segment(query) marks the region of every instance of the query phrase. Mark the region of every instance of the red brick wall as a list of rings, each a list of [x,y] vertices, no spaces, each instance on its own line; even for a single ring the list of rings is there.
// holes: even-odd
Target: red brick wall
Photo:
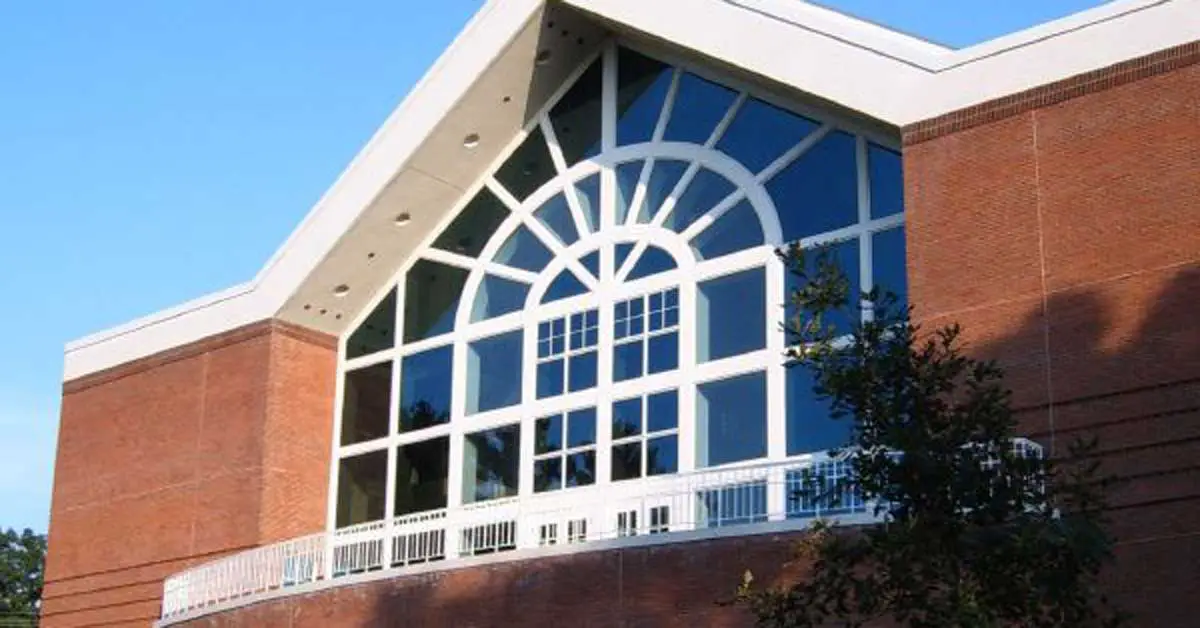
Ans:
[[[1113,491],[1113,530],[1121,540],[1110,586],[1124,607],[1137,615],[1136,625],[1193,626],[1200,587],[1200,319],[1200,64],[1200,45],[1192,45],[997,103],[906,130],[905,158],[910,289],[918,318],[931,325],[959,321],[977,353],[1000,359],[1007,367],[1026,433],[1062,451],[1074,436],[1093,433],[1101,437],[1105,470],[1126,480]],[[1161,73],[1144,70],[1160,62]]]
[[[200,559],[322,529],[324,525],[336,350],[331,339],[268,321],[65,384],[50,529],[44,608],[45,626],[146,625],[159,615],[162,578]]]

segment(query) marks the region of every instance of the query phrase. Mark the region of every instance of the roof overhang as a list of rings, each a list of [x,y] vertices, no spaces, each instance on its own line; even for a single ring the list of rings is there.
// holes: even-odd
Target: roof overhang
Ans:
[[[70,380],[274,316],[325,333],[340,334],[357,312],[366,306],[420,242],[447,219],[535,112],[610,33],[657,42],[760,80],[834,105],[896,128],[1200,39],[1200,0],[1123,0],[965,49],[953,50],[798,0],[564,0],[547,5],[541,0],[490,0],[476,15],[252,281],[70,343],[66,346],[64,380]],[[475,149],[464,148],[464,138],[474,133],[482,139]],[[334,286],[349,284],[349,292],[335,297]],[[412,218],[401,228],[395,222],[401,212]],[[549,61],[538,62],[538,53],[549,52]]]

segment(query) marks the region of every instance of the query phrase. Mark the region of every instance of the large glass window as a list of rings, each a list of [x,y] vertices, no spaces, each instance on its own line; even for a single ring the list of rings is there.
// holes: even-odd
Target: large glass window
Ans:
[[[520,462],[519,446],[520,438],[520,425],[513,425],[469,434],[465,437],[463,468],[463,503],[471,503],[515,496],[518,490],[518,481]]]
[[[400,431],[411,431],[449,422],[451,406],[452,347],[444,347],[404,357],[401,366]]]
[[[697,427],[697,467],[705,467],[760,458],[767,454],[766,430],[767,412],[766,375],[760,372],[698,385],[696,407]]]
[[[511,332],[497,336],[472,342],[468,347],[467,396],[467,413],[472,414],[513,405],[520,401],[523,366],[521,332]]]
[[[542,418],[537,421],[535,430],[534,475],[534,492],[543,492],[593,484],[596,480],[596,412],[594,408],[588,408]]]
[[[764,348],[766,341],[766,313],[765,274],[762,269],[753,269],[711,280],[700,284],[698,292],[697,333],[697,358],[701,361],[714,360]]]
[[[395,516],[445,508],[447,504],[447,483],[449,464],[449,436],[400,446],[397,451],[397,463],[395,481]]]
[[[625,480],[676,472],[678,465],[678,393],[673,390],[614,402],[612,413],[613,418],[612,433],[613,442],[611,477],[613,481]]]
[[[387,486],[387,451],[376,451],[342,459],[339,464],[338,475],[337,527],[344,527],[383,519]]]
[[[599,331],[598,310],[592,309],[569,316],[545,321],[538,325],[537,398],[544,398],[596,387],[598,375],[598,360],[597,349]]]
[[[386,436],[389,428],[392,370],[392,362],[387,362],[349,371],[345,373],[341,421],[341,444],[346,445],[372,440]]]
[[[679,353],[679,297],[677,288],[615,303],[614,318],[613,381],[620,381],[673,370],[678,367]]]

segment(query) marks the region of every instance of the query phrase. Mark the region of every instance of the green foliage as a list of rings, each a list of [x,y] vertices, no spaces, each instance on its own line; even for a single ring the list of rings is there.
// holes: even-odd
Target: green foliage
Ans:
[[[812,369],[816,393],[830,401],[835,418],[852,422],[852,440],[841,453],[852,466],[856,489],[877,506],[884,524],[843,530],[823,521],[813,527],[796,549],[807,570],[798,580],[776,588],[757,588],[748,572],[737,598],[753,612],[760,627],[903,625],[919,627],[1117,626],[1123,619],[1096,590],[1097,575],[1113,554],[1102,520],[1104,485],[1094,463],[1065,463],[1013,450],[1016,425],[1001,369],[993,362],[978,361],[963,354],[957,324],[925,333],[910,321],[908,310],[896,307],[894,296],[876,291],[862,295],[861,302],[871,313],[871,321],[854,326],[851,340],[844,339],[829,321],[846,318],[847,309],[858,319],[859,305],[848,306],[848,282],[825,249],[808,258],[796,247],[781,253],[803,285],[792,296],[793,315],[788,322],[791,367]],[[1075,443],[1066,461],[1085,459],[1096,443]]]
[[[43,583],[44,560],[46,551],[46,539],[44,535],[34,534],[29,528],[20,533],[12,529],[0,530],[0,625],[33,625],[40,608]]]

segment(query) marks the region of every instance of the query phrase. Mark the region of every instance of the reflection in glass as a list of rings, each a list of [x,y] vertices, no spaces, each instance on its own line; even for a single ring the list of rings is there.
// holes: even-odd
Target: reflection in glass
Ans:
[[[338,468],[338,495],[336,525],[339,528],[384,519],[387,475],[387,452],[383,450],[341,459]]]
[[[450,417],[452,366],[452,348],[448,346],[403,357],[401,365],[400,432],[416,430],[448,422]]]
[[[535,127],[524,141],[496,172],[495,177],[518,201],[522,201],[552,178],[556,173],[544,136],[540,128]]]
[[[642,476],[642,441],[612,446],[611,479],[615,481],[638,478]]]
[[[570,487],[590,485],[595,482],[595,454],[594,450],[589,450],[571,454],[566,458],[566,485]]]
[[[759,458],[766,455],[766,375],[761,372],[749,374],[699,385],[697,389],[696,409],[697,429],[696,439],[697,451],[697,467],[706,467]]]
[[[596,411],[593,407],[574,411],[568,413],[567,434],[567,448],[574,448],[594,444],[596,440]]]
[[[535,454],[543,454],[561,450],[563,446],[563,416],[558,414],[538,419],[535,425]]]
[[[433,247],[473,257],[477,257],[499,226],[508,215],[508,208],[485,186],[477,194],[433,243]]]
[[[724,199],[735,190],[735,186],[722,176],[708,169],[701,169],[693,178],[664,222],[663,226],[679,234]]]
[[[786,371],[786,434],[788,455],[827,451],[844,445],[849,441],[852,422],[848,419],[836,420],[832,418],[830,400],[818,398],[814,390],[814,381],[809,367],[801,364],[790,364]]]
[[[902,160],[898,153],[874,144],[868,144],[868,161],[872,218],[882,218],[904,210]]]
[[[473,414],[516,404],[520,401],[522,364],[522,352],[521,331],[515,331],[472,342],[468,345],[467,360],[467,397],[466,414]]]
[[[617,121],[617,145],[622,146],[650,141],[654,131],[669,89],[673,72],[672,67],[627,49],[619,49],[618,54]]]
[[[737,97],[734,91],[690,73],[686,73],[681,76],[670,119],[664,137],[665,141],[677,141],[704,145]]]
[[[564,158],[568,166],[598,155],[600,150],[602,117],[601,112],[603,85],[603,62],[598,59],[588,68],[550,111],[549,116]]]
[[[612,416],[612,438],[617,439],[642,434],[642,398],[635,398],[625,400],[614,402]]]
[[[427,260],[419,260],[408,272],[406,278],[404,318],[404,342],[410,343],[450,332],[453,328],[453,323],[468,274],[467,270]]]
[[[836,130],[825,137],[796,160],[773,177],[766,186],[777,207],[785,241],[790,242],[857,223],[858,206],[856,153],[854,136]]]
[[[757,214],[748,200],[743,199],[700,233],[691,242],[691,246],[699,258],[703,260],[713,259],[764,244],[764,236]]]
[[[678,466],[678,438],[674,435],[669,435],[647,440],[646,468],[648,476],[676,473]]]
[[[564,245],[569,245],[578,240],[579,236],[568,203],[564,194],[559,192],[534,212],[534,216],[549,228]]]
[[[699,284],[697,295],[697,359],[703,362],[732,356],[764,348],[766,341],[766,300],[765,271],[761,267],[728,275]]]
[[[480,283],[472,309],[471,322],[478,322],[520,310],[524,308],[529,286],[525,284],[493,275],[486,275]]]
[[[397,459],[395,493],[395,517],[412,513],[439,509],[447,507],[447,481],[449,466],[449,436],[442,437],[401,446],[397,449]]]
[[[534,461],[534,491],[539,493],[549,491],[558,490],[562,488],[562,457],[558,456]]]
[[[729,127],[715,148],[740,161],[750,172],[759,172],[794,146],[819,126],[814,122],[759,100],[751,98],[742,105]]]
[[[389,430],[392,366],[390,361],[346,372],[344,382],[340,444],[345,445],[372,440],[386,436]]]
[[[464,504],[515,496],[518,491],[520,425],[512,425],[466,435],[464,449],[463,498]]]
[[[384,299],[372,311],[368,316],[351,335],[346,344],[346,359],[352,359],[393,347],[395,342],[396,305],[397,301],[396,290],[392,289]]]
[[[523,225],[516,229],[500,248],[494,259],[497,263],[533,272],[539,272],[544,269],[552,258],[552,254],[540,240]]]

